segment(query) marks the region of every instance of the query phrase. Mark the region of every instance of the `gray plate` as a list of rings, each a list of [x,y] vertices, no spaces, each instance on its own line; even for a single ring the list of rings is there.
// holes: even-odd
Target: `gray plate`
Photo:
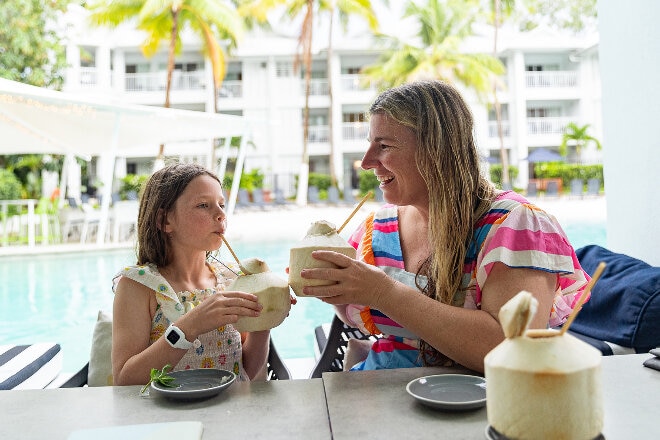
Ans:
[[[232,372],[224,370],[214,369],[193,369],[167,373],[174,378],[174,383],[175,387],[167,387],[155,382],[151,382],[151,390],[154,394],[163,396],[168,398],[185,400],[206,398],[216,395],[231,385],[236,380],[236,375]]]
[[[442,374],[422,377],[415,379],[408,383],[406,388],[407,392],[421,403],[433,408],[457,411],[480,408],[486,405],[486,383],[483,377],[469,375],[455,374]]]

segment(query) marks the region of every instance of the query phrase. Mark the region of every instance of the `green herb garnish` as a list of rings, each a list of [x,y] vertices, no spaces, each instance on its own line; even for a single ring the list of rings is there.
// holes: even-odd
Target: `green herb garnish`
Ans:
[[[166,387],[173,387],[177,386],[173,383],[175,378],[167,374],[167,370],[172,368],[170,364],[166,364],[161,370],[154,368],[151,369],[149,382],[141,389],[141,393],[144,393],[152,382],[156,382]]]

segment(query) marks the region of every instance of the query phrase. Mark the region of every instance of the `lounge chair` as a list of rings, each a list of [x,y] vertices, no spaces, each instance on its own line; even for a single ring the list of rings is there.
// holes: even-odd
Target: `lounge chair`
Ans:
[[[571,180],[570,185],[570,196],[573,197],[582,198],[584,191],[584,180],[579,178],[576,178]]]
[[[527,190],[526,195],[528,198],[532,197],[536,197],[538,192],[537,190],[537,186],[536,182],[529,182],[527,186]]]
[[[545,196],[550,197],[558,197],[559,195],[559,190],[558,183],[555,181],[548,181],[546,186],[545,195]]]
[[[336,372],[343,371],[344,365],[344,358],[346,354],[349,339],[370,340],[375,340],[375,336],[362,333],[359,329],[348,326],[335,315],[331,324],[327,337],[323,326],[319,326],[315,328],[315,334],[318,347],[321,355],[311,373],[310,378],[321,378],[323,372]]]
[[[308,202],[312,204],[320,204],[321,202],[319,194],[319,190],[318,187],[314,186],[309,186],[308,189]]]
[[[248,191],[242,188],[238,190],[236,205],[234,205],[238,208],[249,208],[254,206],[253,202],[250,200],[250,196]]]
[[[286,199],[284,193],[281,189],[277,188],[274,191],[274,199],[273,204],[277,206],[285,206],[292,205],[292,202]]]
[[[50,342],[20,345],[0,345],[0,390],[37,389],[42,389],[47,387],[57,379],[61,372],[63,357],[60,344]]]
[[[341,202],[340,196],[338,188],[334,186],[330,186],[327,191],[327,197],[328,203],[335,205],[339,205]]]
[[[592,196],[598,196],[600,193],[600,179],[596,178],[591,178],[587,180],[587,195]]]
[[[265,200],[264,194],[262,189],[259,188],[255,188],[252,192],[252,197],[253,203],[252,201],[253,206],[258,207],[262,209],[266,208],[268,204]]]

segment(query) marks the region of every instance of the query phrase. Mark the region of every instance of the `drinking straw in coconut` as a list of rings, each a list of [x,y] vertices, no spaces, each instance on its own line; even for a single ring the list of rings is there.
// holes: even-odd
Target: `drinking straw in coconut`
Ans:
[[[359,203],[345,221],[337,230],[337,234],[339,234],[361,207],[373,193],[372,191],[369,191]]]
[[[600,262],[595,271],[593,276],[590,281],[585,288],[579,298],[577,303],[566,322],[561,328],[560,335],[564,335],[574,320],[581,309],[583,304],[588,296],[589,292],[590,292],[605,268],[606,264],[605,262]]]
[[[239,266],[241,265],[241,264],[237,256],[223,235],[222,238],[222,239],[224,243]]]

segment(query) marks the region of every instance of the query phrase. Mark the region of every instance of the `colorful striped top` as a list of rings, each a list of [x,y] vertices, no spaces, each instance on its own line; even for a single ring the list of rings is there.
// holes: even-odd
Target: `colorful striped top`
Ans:
[[[551,328],[565,322],[589,277],[581,268],[574,251],[560,225],[554,217],[532,204],[516,193],[509,191],[498,195],[487,213],[477,222],[464,264],[461,291],[465,293],[463,307],[471,309],[481,308],[482,288],[495,262],[501,262],[512,268],[531,268],[556,274],[559,287],[555,297],[549,321]],[[367,217],[349,239],[349,243],[356,248],[358,259],[381,268],[392,277],[410,286],[424,288],[427,278],[405,271],[398,227],[398,214],[396,206],[387,204]],[[361,305],[348,305],[346,311],[349,323],[367,333],[385,336],[375,343],[371,353],[394,352],[401,350],[416,350],[419,345],[417,337],[381,312]],[[412,365],[403,365],[389,359],[386,367],[381,363],[373,366],[373,368],[396,368],[421,365],[415,358]],[[407,364],[412,358],[412,353],[407,352],[402,363]]]

